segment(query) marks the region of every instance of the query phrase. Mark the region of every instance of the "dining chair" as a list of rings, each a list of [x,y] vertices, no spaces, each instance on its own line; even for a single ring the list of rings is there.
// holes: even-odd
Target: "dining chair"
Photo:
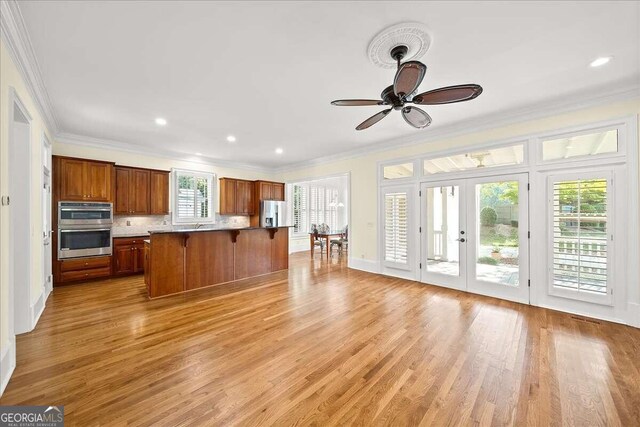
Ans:
[[[342,254],[343,250],[347,248],[348,242],[348,226],[345,226],[341,233],[340,238],[336,239],[331,239],[330,242],[330,249],[329,247],[330,254],[332,254],[333,248],[336,245],[339,251],[339,254]]]
[[[322,255],[326,245],[325,244],[325,240],[323,239],[319,239],[318,236],[319,232],[318,228],[314,225],[311,232],[313,233],[314,238],[313,243],[314,247],[320,246],[320,254]]]

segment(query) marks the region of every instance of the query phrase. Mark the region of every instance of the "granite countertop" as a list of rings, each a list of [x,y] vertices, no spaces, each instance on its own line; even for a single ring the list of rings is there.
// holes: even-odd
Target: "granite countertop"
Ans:
[[[156,234],[179,233],[205,232],[212,231],[232,231],[237,230],[241,231],[243,230],[266,229],[289,228],[293,226],[279,226],[277,227],[239,227],[217,228],[181,229],[177,229],[169,230],[165,229],[157,230],[149,230],[150,235]]]
[[[148,237],[150,233],[146,232],[123,232],[119,233],[115,231],[112,235],[113,238],[125,238],[144,237]]]

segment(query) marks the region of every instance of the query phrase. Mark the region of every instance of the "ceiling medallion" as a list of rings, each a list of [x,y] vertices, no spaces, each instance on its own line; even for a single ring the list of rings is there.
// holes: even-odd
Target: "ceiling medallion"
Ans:
[[[431,44],[432,40],[427,28],[424,24],[416,22],[409,22],[393,25],[383,30],[374,37],[369,44],[367,52],[369,59],[373,64],[382,68],[392,69],[397,67],[397,62],[388,54],[392,49],[401,45],[405,46],[409,49],[404,57],[405,61],[415,60],[423,56],[428,50]]]

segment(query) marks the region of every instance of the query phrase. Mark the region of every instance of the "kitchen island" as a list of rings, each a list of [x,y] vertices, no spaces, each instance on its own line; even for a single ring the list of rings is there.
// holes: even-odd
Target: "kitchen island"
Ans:
[[[249,227],[247,228],[213,229],[201,229],[170,231],[150,231],[150,237],[145,243],[145,281],[150,298],[180,293],[192,290],[288,269],[288,227],[273,227],[267,228]]]

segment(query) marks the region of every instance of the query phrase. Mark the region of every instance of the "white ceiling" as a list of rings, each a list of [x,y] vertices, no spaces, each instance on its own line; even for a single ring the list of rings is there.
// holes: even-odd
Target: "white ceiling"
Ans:
[[[361,148],[400,137],[427,134],[441,127],[463,126],[470,120],[510,111],[577,93],[583,98],[590,89],[638,81],[640,70],[640,2],[309,2],[90,2],[24,1],[19,3],[61,132],[134,144],[147,148],[191,154],[201,152],[205,157],[266,167],[276,167]],[[433,118],[432,126],[424,130],[411,129],[396,111],[369,130],[357,132],[354,127],[381,107],[333,107],[329,101],[339,98],[374,98],[392,82],[394,71],[373,67],[365,53],[370,39],[387,26],[408,21],[420,21],[429,27],[434,42],[422,60],[429,68],[421,90],[462,83],[479,83],[485,92],[472,102],[425,108]],[[615,56],[611,63],[595,70],[587,65],[598,56]],[[154,125],[155,117],[165,117],[169,123],[165,128]],[[238,136],[235,144],[226,143],[227,134]],[[285,154],[275,155],[274,148],[282,147]]]

